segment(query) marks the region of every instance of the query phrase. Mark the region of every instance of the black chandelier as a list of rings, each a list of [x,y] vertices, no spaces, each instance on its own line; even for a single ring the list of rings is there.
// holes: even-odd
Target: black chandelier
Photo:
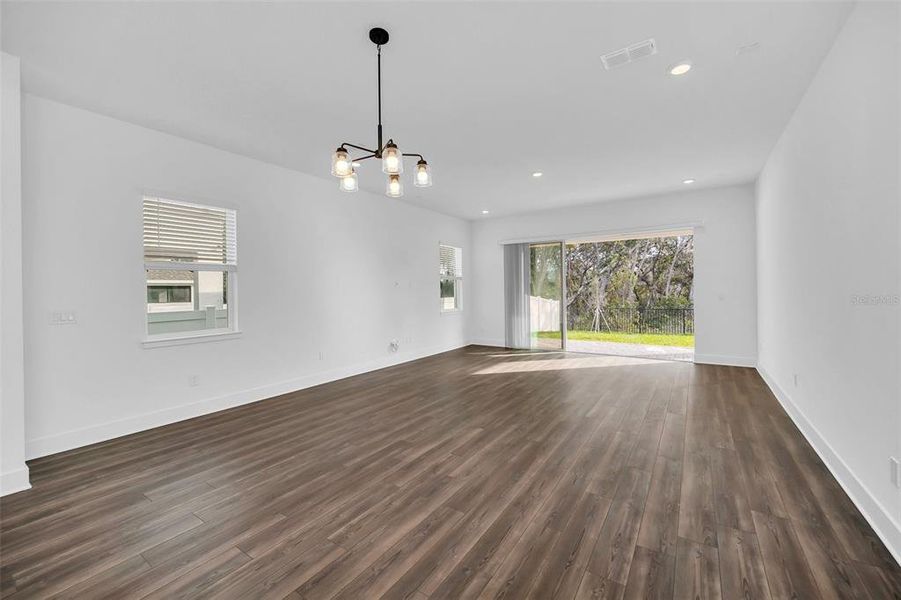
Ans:
[[[402,153],[391,138],[383,145],[383,138],[381,116],[381,46],[388,43],[389,33],[381,28],[374,28],[369,31],[369,39],[377,46],[378,78],[378,108],[377,149],[373,150],[365,147],[345,142],[340,145],[332,156],[331,174],[339,179],[339,189],[346,192],[356,192],[359,186],[355,169],[361,161],[373,158],[381,159],[383,172],[388,175],[386,195],[390,197],[399,197],[403,195],[403,188],[400,178],[403,168],[403,157],[418,157],[414,175],[414,185],[418,187],[428,187],[432,185],[430,167],[421,154],[415,153]],[[356,158],[350,158],[347,147],[369,153]]]

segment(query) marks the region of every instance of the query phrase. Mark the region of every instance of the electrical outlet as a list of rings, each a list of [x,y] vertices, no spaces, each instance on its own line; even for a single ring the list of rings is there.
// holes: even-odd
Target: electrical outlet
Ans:
[[[799,374],[795,373],[793,376],[793,379],[794,387],[798,387],[799,385]]]
[[[891,470],[891,479],[893,484],[897,487],[901,488],[901,461],[894,457],[889,457],[890,466]]]
[[[188,385],[191,387],[195,387],[199,385],[199,376],[195,374],[188,376]]]
[[[321,362],[322,361],[325,359],[325,355],[324,352],[320,351],[318,354],[318,358]]]

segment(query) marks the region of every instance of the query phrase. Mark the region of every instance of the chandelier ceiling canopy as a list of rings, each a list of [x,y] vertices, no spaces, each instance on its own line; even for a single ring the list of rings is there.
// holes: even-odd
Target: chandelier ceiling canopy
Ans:
[[[390,197],[399,197],[403,195],[403,187],[400,176],[403,172],[403,157],[419,157],[415,166],[413,184],[418,187],[428,187],[432,185],[430,166],[420,153],[402,153],[392,139],[383,144],[383,133],[381,113],[381,47],[389,42],[389,33],[381,28],[374,28],[369,31],[369,38],[377,47],[378,103],[377,148],[371,149],[363,146],[345,142],[341,143],[332,156],[331,174],[339,179],[339,189],[348,192],[358,191],[358,183],[356,168],[362,161],[374,158],[382,160],[382,172],[387,175],[386,195]],[[367,153],[362,156],[351,158],[348,147]]]

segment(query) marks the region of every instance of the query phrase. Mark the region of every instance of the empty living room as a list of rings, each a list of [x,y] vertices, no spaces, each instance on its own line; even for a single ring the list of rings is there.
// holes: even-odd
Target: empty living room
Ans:
[[[0,596],[4,599],[448,599],[901,600],[901,2],[886,0],[526,1],[0,0]]]

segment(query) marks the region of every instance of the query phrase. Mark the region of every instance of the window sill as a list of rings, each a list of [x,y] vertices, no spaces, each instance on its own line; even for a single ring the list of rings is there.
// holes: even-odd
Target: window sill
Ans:
[[[142,341],[142,346],[146,349],[191,344],[221,341],[239,338],[243,332],[230,330],[229,331],[209,332],[176,336],[149,337]]]
[[[440,313],[442,315],[452,315],[461,314],[463,311],[463,309],[457,309],[453,310],[441,310]]]

